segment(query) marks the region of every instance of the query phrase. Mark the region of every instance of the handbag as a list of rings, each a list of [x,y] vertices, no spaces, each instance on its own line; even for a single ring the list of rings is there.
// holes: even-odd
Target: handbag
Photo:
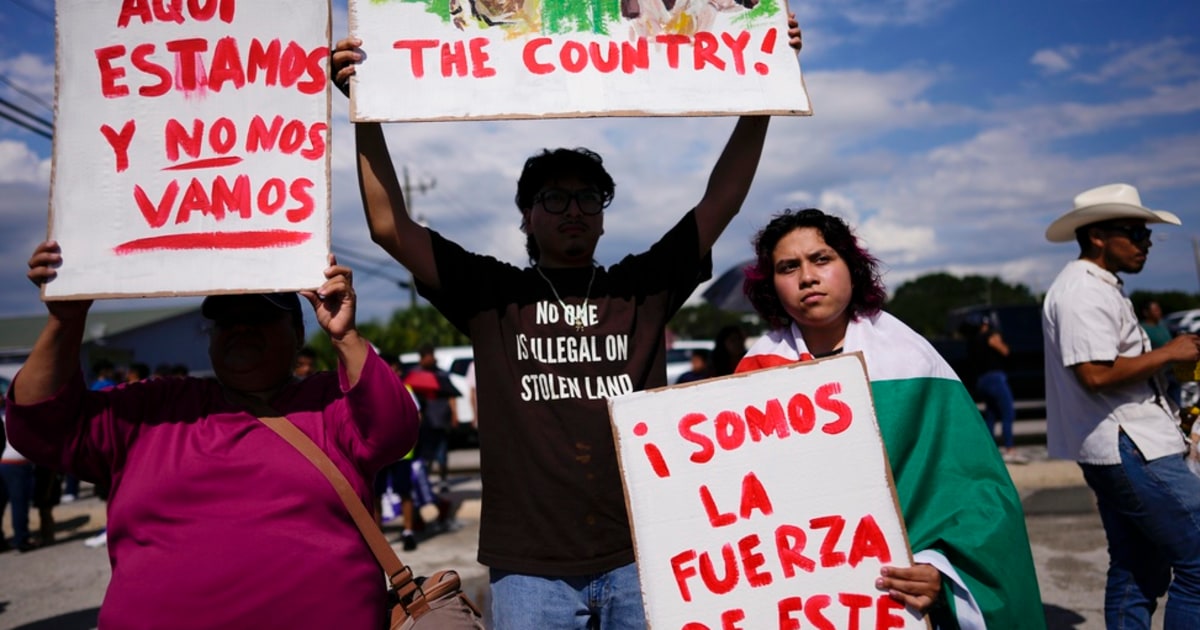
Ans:
[[[326,477],[337,492],[376,559],[387,575],[390,586],[388,595],[389,623],[387,627],[391,630],[484,630],[481,613],[462,590],[460,576],[453,570],[440,570],[427,577],[415,577],[411,569],[402,562],[345,477],[324,452],[290,421],[280,416],[260,416],[259,420],[299,451]]]

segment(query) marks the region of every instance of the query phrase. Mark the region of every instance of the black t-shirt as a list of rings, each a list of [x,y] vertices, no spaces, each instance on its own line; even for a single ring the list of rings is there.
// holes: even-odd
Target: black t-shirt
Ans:
[[[547,269],[519,268],[486,256],[473,254],[431,231],[441,288],[437,291],[419,285],[420,293],[473,340],[483,489],[479,562],[498,569],[533,574],[568,576],[604,572],[635,560],[606,401],[606,397],[666,385],[664,331],[668,322],[699,283],[711,277],[711,256],[699,257],[697,226],[690,212],[648,252],[626,258],[610,268]],[[586,327],[581,331],[570,325],[549,283],[573,312],[582,313]]]
[[[991,371],[1004,369],[1005,357],[988,343],[992,335],[999,334],[993,330],[987,332],[972,335],[968,341],[968,359],[974,378]]]

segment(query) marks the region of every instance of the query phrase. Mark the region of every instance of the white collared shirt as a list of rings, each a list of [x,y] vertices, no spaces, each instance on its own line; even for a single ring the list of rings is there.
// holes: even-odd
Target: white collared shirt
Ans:
[[[1147,379],[1095,392],[1084,389],[1070,366],[1093,361],[1110,362],[1119,357],[1134,357],[1150,350],[1149,340],[1138,323],[1131,301],[1123,294],[1121,279],[1090,261],[1076,260],[1068,264],[1051,285],[1043,305],[1043,332],[1045,355],[1048,451],[1051,457],[1073,459],[1081,463],[1104,465],[1119,464],[1118,435],[1122,429],[1148,460],[1187,451],[1187,444],[1166,397],[1159,394]]]

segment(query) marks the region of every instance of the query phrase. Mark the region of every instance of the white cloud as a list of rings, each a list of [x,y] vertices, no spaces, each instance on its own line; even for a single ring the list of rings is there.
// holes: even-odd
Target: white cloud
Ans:
[[[927,258],[938,252],[937,234],[932,226],[899,223],[878,217],[872,217],[858,224],[855,231],[872,254],[890,265],[910,264]]]
[[[1080,52],[1079,48],[1075,46],[1064,46],[1057,49],[1043,49],[1036,52],[1029,61],[1047,74],[1058,74],[1070,70],[1079,56]]]
[[[0,139],[0,184],[15,183],[39,183],[44,184],[48,182],[50,170],[50,160],[41,158],[25,144],[17,141]]]
[[[1187,49],[1188,41],[1173,37],[1167,37],[1158,41],[1137,45],[1125,43],[1111,45],[1113,56],[1105,61],[1093,72],[1080,74],[1077,80],[1094,84],[1107,84],[1112,83],[1129,86],[1152,86],[1179,80],[1193,79],[1200,76],[1200,57]]]
[[[1191,41],[1175,37],[1165,37],[1159,40],[1145,43],[1116,42],[1105,45],[1067,45],[1038,50],[1029,61],[1048,75],[1059,75],[1070,72],[1068,78],[1073,81],[1095,85],[1111,85],[1142,88],[1167,85],[1200,77],[1200,57],[1190,47]]]
[[[840,14],[854,25],[874,27],[888,25],[907,25],[924,23],[940,15],[957,4],[956,0],[840,0],[830,5],[830,10]]]
[[[27,52],[22,52],[13,57],[0,58],[0,73],[22,90],[32,94],[37,100],[33,100],[27,95],[21,93],[8,84],[0,83],[0,94],[28,109],[35,110],[40,114],[47,111],[41,106],[53,103],[55,71],[53,58],[46,58]],[[47,118],[53,114],[46,112]]]

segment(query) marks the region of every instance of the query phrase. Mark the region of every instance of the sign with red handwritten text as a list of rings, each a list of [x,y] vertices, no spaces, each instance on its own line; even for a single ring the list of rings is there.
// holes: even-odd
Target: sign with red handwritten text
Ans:
[[[611,398],[610,408],[631,520],[648,621],[655,630],[926,628],[926,622],[873,586],[882,566],[911,566],[912,561],[875,416],[861,353]]]
[[[328,0],[57,0],[57,95],[49,233],[62,246],[64,262],[55,281],[44,286],[44,299],[202,294],[245,291],[293,290],[321,285],[329,246],[329,98],[327,74],[330,28]]]
[[[788,44],[786,0],[434,0],[349,0],[350,34],[361,39],[365,56],[352,83],[351,117],[357,121],[433,120],[656,115],[812,114],[795,51]]]

